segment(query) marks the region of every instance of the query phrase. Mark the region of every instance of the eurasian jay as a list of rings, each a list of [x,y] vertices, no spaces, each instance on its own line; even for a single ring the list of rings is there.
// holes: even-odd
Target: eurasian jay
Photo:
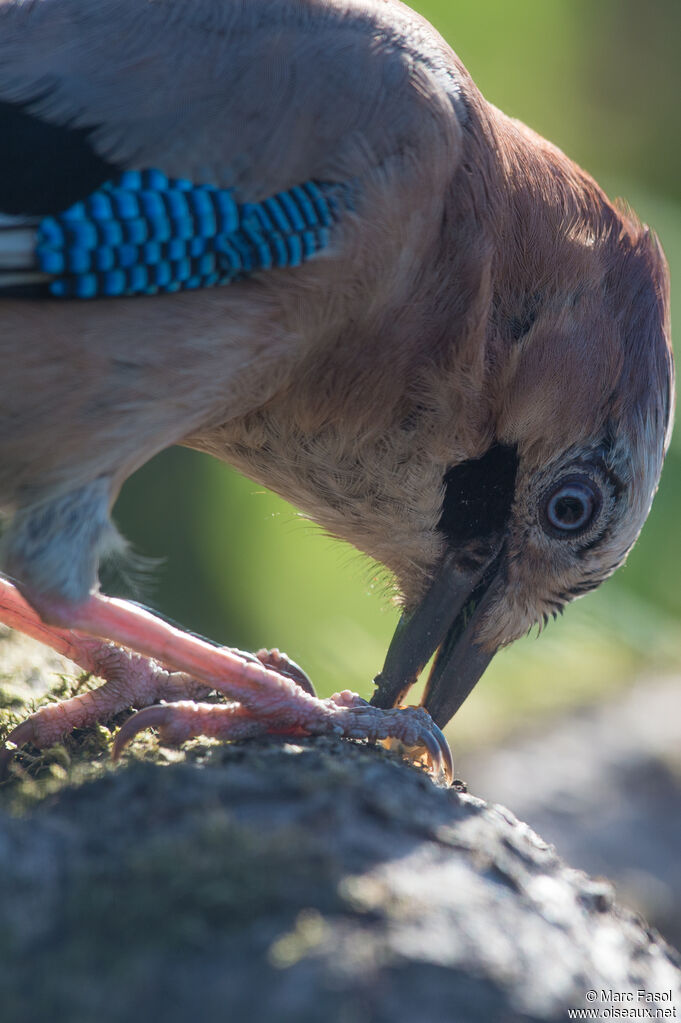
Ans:
[[[108,680],[103,689],[39,711],[6,738],[45,746],[73,728],[130,706],[147,707],[122,727],[116,750],[138,729],[156,724],[168,741],[199,734],[236,738],[269,731],[396,739],[423,752],[435,773],[451,773],[448,751],[441,732],[498,650],[600,583],[624,561],[649,512],[669,438],[673,385],[667,267],[656,237],[559,150],[485,101],[452,50],[426,21],[394,0],[5,0],[0,4],[0,353],[0,503],[6,514],[0,620],[38,636]],[[242,655],[180,632],[139,607],[98,593],[98,562],[118,540],[109,513],[124,480],[155,453],[175,443],[211,453],[293,502],[328,531],[388,566],[404,610],[370,706],[350,692],[319,701],[301,671],[276,651]],[[397,706],[435,650],[422,709]],[[194,700],[215,687],[231,699],[221,706]]]

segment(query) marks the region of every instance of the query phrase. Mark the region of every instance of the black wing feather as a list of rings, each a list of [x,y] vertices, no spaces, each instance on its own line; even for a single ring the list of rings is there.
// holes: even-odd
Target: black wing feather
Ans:
[[[0,212],[10,215],[41,216],[60,212],[90,193],[119,173],[121,168],[98,155],[90,144],[90,137],[96,126],[76,127],[52,124],[30,113],[24,105],[0,100],[0,134],[2,155],[0,159]]]

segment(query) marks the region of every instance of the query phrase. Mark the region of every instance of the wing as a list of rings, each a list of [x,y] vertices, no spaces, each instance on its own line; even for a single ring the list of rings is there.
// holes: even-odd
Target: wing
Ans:
[[[452,161],[452,138],[460,131],[461,99],[457,70],[444,43],[428,25],[399,3],[308,0],[43,0],[11,1],[0,5],[0,133],[9,141],[0,176],[0,222],[0,288],[6,291],[29,284],[47,284],[53,295],[135,294],[224,282],[270,266],[295,266],[328,245],[332,224],[361,198],[364,184],[370,176],[398,174],[423,162]]]

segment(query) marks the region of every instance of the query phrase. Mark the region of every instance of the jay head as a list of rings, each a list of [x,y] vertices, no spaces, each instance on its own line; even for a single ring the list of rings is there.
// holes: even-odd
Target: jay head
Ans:
[[[0,499],[10,517],[4,540],[4,568],[46,620],[65,624],[96,587],[97,560],[110,539],[109,511],[126,476],[158,451],[176,442],[211,453],[281,494],[328,530],[388,566],[404,611],[372,701],[381,708],[395,705],[436,650],[424,704],[441,726],[455,713],[496,651],[601,583],[624,561],[649,512],[669,438],[673,389],[667,264],[655,236],[559,150],[485,101],[452,50],[424,20],[394,0],[100,0],[11,0],[0,5],[0,114],[10,146],[0,174],[0,347],[2,351]]]

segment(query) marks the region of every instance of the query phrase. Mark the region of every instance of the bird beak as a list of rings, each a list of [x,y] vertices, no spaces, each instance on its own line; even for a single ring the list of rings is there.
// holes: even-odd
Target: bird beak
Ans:
[[[446,556],[424,597],[413,611],[402,616],[390,645],[382,672],[375,679],[377,689],[371,701],[375,706],[387,708],[399,704],[432,655],[437,651],[422,703],[438,726],[443,728],[460,707],[484,672],[496,651],[483,649],[474,642],[477,627],[500,586],[502,551],[497,547],[482,564],[462,569],[454,565],[452,555]]]

